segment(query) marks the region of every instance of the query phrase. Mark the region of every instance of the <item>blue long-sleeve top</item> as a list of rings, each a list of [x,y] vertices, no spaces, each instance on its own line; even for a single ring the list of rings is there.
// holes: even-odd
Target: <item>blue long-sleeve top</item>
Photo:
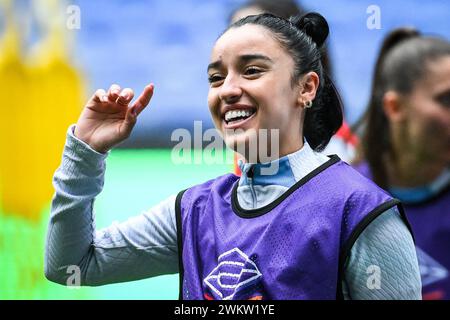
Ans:
[[[68,131],[62,161],[53,178],[53,183],[56,191],[52,202],[51,213],[47,236],[45,259],[45,273],[47,278],[57,283],[66,284],[68,267],[75,265],[81,269],[81,284],[93,286],[135,280],[178,272],[177,232],[175,217],[175,194],[150,209],[121,223],[115,223],[104,229],[96,230],[93,209],[95,197],[101,192],[104,180],[106,154],[98,153],[73,135],[73,125]],[[344,280],[342,284],[345,299],[421,299],[421,282],[417,259],[412,237],[395,207],[383,213],[371,223],[361,234],[355,243],[345,264]],[[279,170],[276,175],[268,176],[253,175],[249,180],[247,174],[251,167],[259,164],[241,163],[242,176],[237,190],[239,204],[246,209],[257,209],[273,201],[299,180],[328,160],[327,156],[313,151],[305,140],[304,146],[298,151],[278,159]],[[377,287],[369,284],[373,266],[377,266],[380,273],[380,281]]]

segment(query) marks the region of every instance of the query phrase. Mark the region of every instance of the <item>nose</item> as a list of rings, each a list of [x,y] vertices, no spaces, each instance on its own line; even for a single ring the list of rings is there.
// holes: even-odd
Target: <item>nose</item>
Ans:
[[[242,90],[238,77],[232,74],[228,74],[225,79],[220,89],[219,96],[221,100],[228,104],[233,103],[234,103],[239,100],[242,94]]]

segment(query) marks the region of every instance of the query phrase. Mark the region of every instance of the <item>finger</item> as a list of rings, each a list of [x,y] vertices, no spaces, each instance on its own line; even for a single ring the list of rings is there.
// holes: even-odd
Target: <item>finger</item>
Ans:
[[[129,136],[137,120],[137,114],[135,113],[134,112],[132,107],[129,107],[125,116],[125,119],[122,125],[121,130],[122,134],[125,136]]]
[[[134,97],[134,93],[132,89],[128,88],[126,88],[122,90],[120,94],[116,100],[116,103],[123,105],[128,105],[133,98]]]
[[[139,115],[142,111],[149,103],[153,95],[154,91],[154,86],[155,85],[151,84],[147,86],[146,86],[141,94],[134,103],[132,107],[133,111],[136,115]]]
[[[107,102],[108,100],[108,98],[106,94],[105,90],[101,89],[97,89],[92,98],[90,99],[96,102]]]
[[[114,102],[118,99],[121,89],[121,87],[117,84],[112,84],[108,91],[108,95],[109,101]]]

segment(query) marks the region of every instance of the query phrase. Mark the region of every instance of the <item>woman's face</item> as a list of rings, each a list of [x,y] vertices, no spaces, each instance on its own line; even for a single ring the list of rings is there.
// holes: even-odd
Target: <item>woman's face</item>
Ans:
[[[230,29],[218,39],[212,51],[211,62],[208,68],[208,75],[210,83],[208,98],[208,103],[212,117],[216,127],[222,135],[227,145],[235,150],[237,146],[247,146],[249,141],[254,139],[251,133],[259,133],[261,129],[279,129],[279,154],[281,155],[296,151],[301,147],[302,137],[300,133],[303,114],[299,97],[299,85],[292,86],[292,76],[294,68],[294,62],[292,58],[267,29],[261,26],[248,24],[243,26]]]
[[[450,56],[445,56],[427,64],[427,70],[424,77],[417,81],[412,92],[406,99],[408,106],[406,109],[406,130],[408,137],[409,143],[419,161],[428,161],[432,159],[446,165],[450,164]]]

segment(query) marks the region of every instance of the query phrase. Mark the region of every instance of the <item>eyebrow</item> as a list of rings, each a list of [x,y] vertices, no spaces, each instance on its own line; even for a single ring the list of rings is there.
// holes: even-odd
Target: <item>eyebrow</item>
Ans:
[[[274,61],[268,57],[264,55],[260,54],[247,54],[239,56],[240,63],[243,63],[248,62],[254,60],[263,60],[271,63]],[[208,65],[207,70],[208,71],[211,69],[219,69],[222,65],[222,61],[220,60],[216,60],[218,61],[213,62]]]

